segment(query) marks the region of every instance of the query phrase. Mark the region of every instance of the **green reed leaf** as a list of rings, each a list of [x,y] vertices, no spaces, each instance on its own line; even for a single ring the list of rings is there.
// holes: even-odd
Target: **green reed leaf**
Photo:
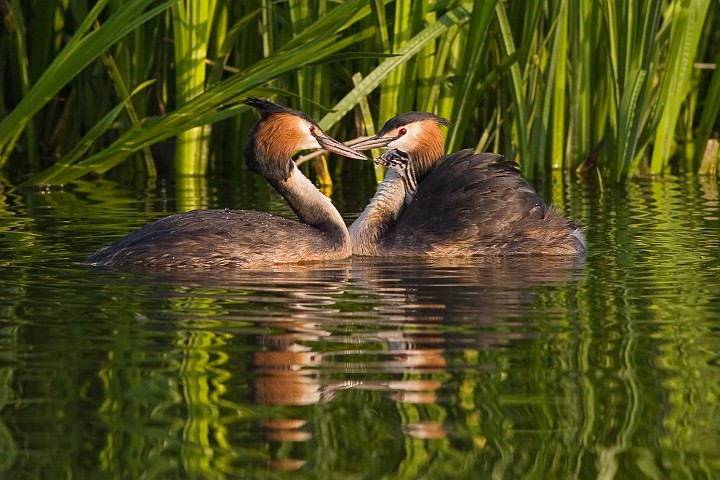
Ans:
[[[514,107],[517,113],[513,116],[514,122],[514,128],[517,135],[517,145],[519,156],[517,160],[521,165],[526,166],[531,162],[528,147],[527,117],[525,104],[526,100],[522,82],[522,77],[519,65],[516,61],[513,61],[509,68],[512,88],[510,90],[514,103]],[[503,53],[509,58],[514,56],[517,52],[515,46],[509,21],[505,7],[503,3],[498,3],[495,8],[495,13],[497,18],[502,40]]]
[[[120,103],[104,116],[94,125],[77,145],[61,159],[56,162],[53,166],[23,182],[23,185],[32,185],[63,184],[75,179],[92,171],[91,169],[76,166],[75,164],[80,157],[85,154],[95,141],[99,137],[110,128],[117,117],[127,106],[133,96],[155,82],[155,80],[149,80],[138,86]]]
[[[404,47],[396,52],[397,56],[385,59],[336,105],[331,112],[326,115],[318,122],[322,129],[327,129],[338,121],[363,99],[368,95],[398,66],[406,62],[429,42],[433,40],[448,30],[451,26],[466,23],[469,19],[469,14],[465,8],[461,6],[448,12],[436,22],[428,26],[406,43]]]
[[[132,0],[124,4],[95,31],[87,33],[109,0],[100,0],[93,8],[64,48],[17,106],[0,123],[0,166],[6,161],[10,153],[11,141],[23,130],[30,120],[64,85],[104,51],[133,29],[167,9],[179,0],[168,0],[147,11],[143,11],[155,2],[151,0]]]
[[[146,121],[141,128],[132,128],[124,133],[109,147],[73,165],[68,175],[61,178],[65,181],[69,181],[91,171],[105,171],[119,164],[132,153],[192,128],[209,124],[232,117],[248,109],[239,102],[246,96],[257,95],[267,90],[261,86],[282,75],[304,67],[310,58],[316,61],[337,52],[338,47],[336,39],[337,33],[347,27],[346,22],[355,17],[364,6],[362,0],[354,0],[338,6],[317,21],[299,36],[305,36],[311,31],[318,34],[305,43],[293,41],[270,56],[254,64],[246,70],[238,73],[221,82],[165,115]]]
[[[472,13],[468,28],[468,36],[464,48],[464,54],[459,74],[460,82],[453,105],[453,112],[451,116],[453,124],[449,131],[446,143],[449,151],[456,151],[461,147],[466,128],[473,122],[473,110],[477,101],[477,91],[475,87],[478,83],[488,48],[487,34],[497,1],[476,0],[473,5]]]
[[[666,73],[663,77],[660,91],[661,101],[664,105],[661,110],[660,119],[655,134],[650,169],[651,173],[658,174],[664,171],[673,152],[674,141],[674,132],[680,111],[690,86],[690,78],[695,54],[706,15],[710,4],[710,0],[690,0],[682,2],[675,2],[670,38],[670,51],[666,66]]]

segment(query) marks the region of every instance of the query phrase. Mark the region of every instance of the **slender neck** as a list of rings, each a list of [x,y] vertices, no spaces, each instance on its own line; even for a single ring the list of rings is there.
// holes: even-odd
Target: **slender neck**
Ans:
[[[389,169],[383,182],[379,185],[376,193],[362,213],[349,228],[353,254],[362,255],[379,255],[385,250],[384,245],[386,233],[395,225],[405,206],[412,202],[419,183],[436,167],[443,157],[443,138],[439,129],[429,129],[430,134],[425,136],[422,143],[419,147],[407,152],[411,160],[409,167],[411,170],[402,175],[394,169]]]
[[[412,174],[414,178],[416,187],[422,180],[426,176],[438,166],[443,156],[442,143],[434,142],[430,142],[422,147],[407,151],[411,161],[408,167],[413,169]]]
[[[268,182],[284,197],[301,222],[316,228],[324,233],[334,248],[347,248],[350,244],[350,239],[347,227],[342,217],[328,197],[324,195],[293,164],[289,177],[285,179],[279,179],[267,178]]]
[[[412,201],[417,191],[418,185],[416,173],[413,163],[409,163],[401,174],[405,191],[405,206],[408,206]]]
[[[378,255],[382,250],[383,237],[387,232],[394,225],[404,206],[405,200],[405,191],[402,178],[395,170],[389,169],[383,182],[379,185],[376,193],[362,213],[349,228],[353,254],[364,255]]]

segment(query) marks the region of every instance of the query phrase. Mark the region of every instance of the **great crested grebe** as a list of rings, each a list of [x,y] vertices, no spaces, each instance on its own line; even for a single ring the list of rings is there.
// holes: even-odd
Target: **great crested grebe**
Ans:
[[[263,176],[285,199],[298,217],[299,222],[265,212],[237,210],[197,210],[168,216],[145,226],[88,257],[86,263],[93,266],[168,267],[247,267],[306,261],[343,259],[351,255],[349,234],[343,219],[333,205],[299,170],[291,158],[293,151],[320,147],[351,158],[367,159],[364,155],[356,152],[325,134],[314,120],[304,113],[257,98],[247,98],[244,103],[258,110],[262,115],[252,129],[244,150],[245,162],[250,170]]]
[[[516,163],[502,159],[500,155],[488,153],[477,154],[469,149],[443,156],[444,139],[440,127],[450,124],[446,119],[424,112],[411,112],[396,116],[388,121],[377,135],[356,144],[352,148],[360,151],[375,148],[389,148],[376,162],[391,167],[368,206],[349,229],[354,254],[372,256],[384,255],[399,256],[530,255],[582,255],[587,251],[580,226],[563,218],[554,207],[545,204],[534,189],[523,177]]]

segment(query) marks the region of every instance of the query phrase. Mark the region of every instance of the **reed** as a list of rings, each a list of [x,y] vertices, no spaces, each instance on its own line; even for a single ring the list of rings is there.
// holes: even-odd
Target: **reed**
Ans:
[[[646,0],[639,2],[572,0],[411,2],[404,0],[287,2],[214,0],[210,2],[133,0],[100,0],[89,9],[82,0],[54,0],[48,16],[48,2],[8,0],[2,4],[6,27],[0,34],[0,105],[4,116],[0,124],[0,164],[22,176],[33,175],[26,183],[65,183],[92,172],[104,172],[119,165],[134,152],[143,151],[147,171],[154,169],[149,147],[163,140],[176,138],[176,174],[205,174],[211,166],[214,150],[240,148],[236,131],[246,131],[252,118],[239,101],[247,95],[284,96],[284,101],[320,119],[322,127],[348,139],[374,130],[399,111],[428,110],[452,119],[447,138],[447,150],[470,147],[497,151],[519,162],[529,177],[553,170],[591,172],[620,182],[629,175],[697,171],[707,145],[718,134],[720,106],[720,4],[709,0]],[[362,116],[349,115],[361,105],[369,107]],[[328,172],[323,162],[318,162],[317,172]]]
[[[184,0],[174,4],[171,11],[174,45],[176,98],[178,106],[182,106],[204,91],[206,86],[206,61],[217,1],[213,0],[200,1]],[[204,125],[184,130],[178,134],[175,153],[177,172],[181,175],[191,175],[205,172],[207,168],[210,126]]]

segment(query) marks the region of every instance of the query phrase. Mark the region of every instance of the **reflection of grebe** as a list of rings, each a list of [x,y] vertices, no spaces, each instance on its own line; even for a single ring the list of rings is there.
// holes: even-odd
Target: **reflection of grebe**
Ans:
[[[266,348],[254,354],[254,362],[258,375],[254,383],[255,399],[262,404],[293,405],[309,405],[331,401],[337,391],[355,387],[358,382],[346,381],[320,383],[319,372],[325,355],[305,345],[306,342],[322,341],[323,337],[329,336],[330,332],[323,330],[317,322],[303,319],[268,323],[273,329],[286,328],[287,332],[263,336],[263,344]]]
[[[354,350],[341,350],[323,353],[314,350],[305,343],[321,341],[330,336],[330,332],[322,329],[320,323],[299,319],[268,323],[274,329],[285,328],[286,332],[262,337],[264,349],[254,354],[254,362],[257,373],[253,386],[256,401],[262,404],[289,405],[308,405],[332,401],[339,391],[350,389],[387,391],[394,400],[415,403],[430,403],[436,400],[434,392],[442,385],[436,380],[403,379],[382,381],[364,380],[321,381],[320,370],[326,368],[351,371],[356,369],[378,368],[385,372],[403,373],[412,372],[428,373],[442,370],[446,366],[442,348],[425,348],[425,342],[435,345],[441,344],[442,338],[420,338],[415,342],[412,334],[389,332],[372,334],[374,339],[378,339],[390,346],[377,363],[348,361],[347,357],[355,356],[358,352]]]
[[[563,218],[553,207],[545,205],[531,185],[523,178],[516,163],[502,160],[502,156],[488,153],[478,154],[466,149],[443,157],[443,136],[438,126],[449,124],[447,120],[429,113],[411,112],[394,117],[388,121],[378,134],[353,146],[357,151],[383,147],[391,149],[375,161],[392,168],[368,206],[350,228],[354,254],[377,256],[418,256],[441,257],[473,255],[582,255],[586,250],[579,226]]]
[[[244,102],[260,111],[261,117],[252,130],[244,151],[246,163],[250,170],[263,176],[286,200],[301,221],[296,221],[259,211],[200,210],[172,215],[150,224],[90,256],[85,262],[95,266],[180,267],[209,267],[220,266],[245,267],[253,265],[347,258],[351,252],[348,232],[342,217],[332,204],[296,167],[290,156],[295,149],[323,148],[353,158],[365,158],[324,133],[313,119],[303,113],[255,98],[250,98]]]

